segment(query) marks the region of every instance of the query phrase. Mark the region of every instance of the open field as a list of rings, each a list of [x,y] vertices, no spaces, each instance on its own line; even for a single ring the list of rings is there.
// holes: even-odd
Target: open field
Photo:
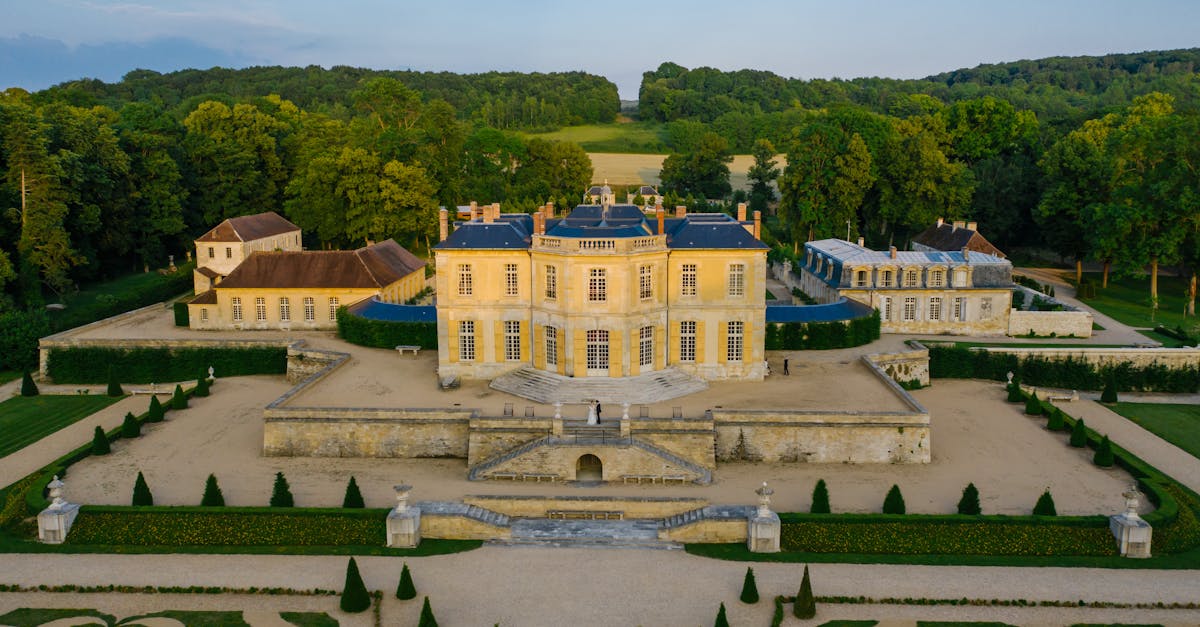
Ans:
[[[627,123],[596,124],[565,127],[553,132],[534,134],[522,134],[526,138],[535,138],[553,141],[568,141],[576,143],[589,152],[637,153],[648,154],[668,152],[663,125],[658,123],[629,122]]]
[[[1189,453],[1200,459],[1200,406],[1180,404],[1140,403],[1120,402],[1111,406],[1112,410]]]
[[[1172,327],[1183,325],[1185,329],[1191,324],[1196,324],[1196,319],[1183,317],[1187,287],[1185,279],[1179,277],[1159,275],[1158,279],[1159,301],[1157,310],[1151,320],[1152,309],[1150,301],[1149,276],[1118,278],[1110,276],[1107,289],[1099,287],[1102,276],[1097,273],[1085,273],[1084,277],[1097,285],[1095,298],[1081,299],[1085,304],[1122,323],[1138,328],[1153,328],[1157,323]]]
[[[611,186],[648,184],[657,186],[660,182],[659,176],[666,154],[638,154],[589,152],[594,169],[593,182],[608,181]],[[730,182],[734,190],[748,189],[747,171],[753,164],[753,157],[749,155],[735,155],[733,162],[729,166],[731,174]],[[776,159],[777,166],[781,168],[787,165],[784,156],[779,154]],[[625,199],[619,195],[617,200],[622,203]]]
[[[58,396],[40,395],[31,397],[15,397],[0,404],[0,449],[0,457],[6,456],[118,401],[122,398],[97,395],[76,395]]]

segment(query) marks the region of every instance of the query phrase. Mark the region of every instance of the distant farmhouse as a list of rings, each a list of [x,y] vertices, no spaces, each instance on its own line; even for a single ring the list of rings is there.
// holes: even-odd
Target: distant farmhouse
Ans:
[[[627,204],[634,205],[637,196],[641,196],[643,200],[641,207],[653,207],[663,203],[663,197],[654,186],[647,185],[642,185],[633,193],[627,195]]]
[[[1007,257],[978,232],[977,223],[958,221],[948,223],[939,218],[935,224],[912,239],[911,246],[914,251],[923,252],[952,252],[964,250],[992,255],[1002,259]]]
[[[608,184],[606,180],[603,186],[592,185],[585,193],[583,199],[583,204],[588,205],[614,205],[616,201],[612,188]]]

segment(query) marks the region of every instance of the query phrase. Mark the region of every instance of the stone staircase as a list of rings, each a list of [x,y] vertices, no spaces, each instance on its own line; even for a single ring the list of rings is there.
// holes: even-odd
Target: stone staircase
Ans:
[[[512,522],[512,539],[491,541],[487,544],[502,546],[532,546],[589,548],[683,549],[682,544],[659,539],[660,520],[573,520],[517,519]]]
[[[520,445],[484,461],[470,469],[468,473],[468,480],[487,480],[489,472],[509,461],[543,447],[585,447],[600,446],[636,447],[697,475],[693,483],[706,484],[711,483],[713,472],[709,469],[684,459],[648,442],[635,438],[616,438],[600,435],[565,435],[564,437],[546,436]]]
[[[484,461],[469,470],[468,475],[468,480],[479,480],[487,478],[483,475],[498,466],[519,456],[527,453],[535,449],[546,445],[552,440],[551,436],[547,436],[527,442]]]
[[[552,404],[559,401],[565,404],[585,404],[593,400],[599,400],[602,405],[610,405],[604,415],[609,417],[620,416],[620,404],[625,403],[642,405],[658,403],[708,389],[707,382],[672,368],[631,377],[616,378],[604,377],[567,377],[526,366],[498,377],[491,382],[490,388],[525,398],[541,404]]]
[[[709,506],[691,510],[661,520],[661,526],[665,529],[671,529],[680,527],[704,520],[732,520],[747,519],[751,517],[755,509],[753,506],[728,505],[724,506]]]
[[[460,502],[438,501],[422,501],[413,504],[420,508],[423,514],[438,515],[454,515],[461,516],[499,527],[510,527],[513,521],[507,515],[473,505]]]

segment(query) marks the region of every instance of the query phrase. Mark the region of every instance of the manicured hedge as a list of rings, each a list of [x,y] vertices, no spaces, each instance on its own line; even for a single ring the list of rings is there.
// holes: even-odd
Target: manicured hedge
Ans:
[[[1032,517],[975,516],[859,515],[832,515],[782,514],[781,547],[783,551],[826,553],[935,555],[1093,555],[1104,556],[1117,554],[1116,546],[1109,531],[1107,518],[1102,516],[1047,519]]]
[[[173,304],[174,322],[175,326],[182,327],[190,327],[189,311],[186,302],[180,301]]]
[[[338,336],[351,343],[365,346],[381,348],[392,348],[398,345],[416,345],[426,349],[437,349],[437,322],[399,322],[368,319],[351,313],[344,307],[337,311]]]
[[[861,318],[845,321],[798,323],[768,323],[765,332],[765,350],[812,350],[846,348],[863,345],[879,339],[880,335],[880,317],[878,311],[873,311],[871,315]]]
[[[72,328],[153,304],[170,300],[191,290],[193,286],[193,276],[194,262],[180,265],[176,273],[155,276],[153,280],[139,286],[135,289],[110,289],[101,296],[86,304],[70,306],[64,310],[51,314],[51,323],[54,330],[59,331]]]
[[[357,510],[319,509],[157,507],[83,506],[67,540],[68,544],[91,545],[176,546],[357,546],[382,544],[386,538],[386,509]]]
[[[122,382],[142,384],[154,382],[194,380],[201,376],[206,376],[209,366],[214,367],[216,376],[220,377],[262,374],[282,374],[286,372],[286,347],[259,347],[165,348],[134,348],[78,347],[55,349],[50,352],[48,368],[49,376],[57,383],[105,383],[110,366],[120,373]]]
[[[1134,366],[1127,363],[1097,367],[1083,360],[1069,356],[1063,359],[1050,359],[1037,355],[1022,356],[1006,353],[995,353],[983,350],[972,350],[966,347],[933,345],[929,347],[930,359],[930,375],[934,378],[971,378],[1004,381],[1009,371],[1019,376],[1022,383],[1033,386],[1083,390],[1101,390],[1110,376],[1118,382],[1118,391],[1155,391],[1173,393],[1195,393],[1200,391],[1200,365],[1175,368],[1154,364],[1146,366]]]

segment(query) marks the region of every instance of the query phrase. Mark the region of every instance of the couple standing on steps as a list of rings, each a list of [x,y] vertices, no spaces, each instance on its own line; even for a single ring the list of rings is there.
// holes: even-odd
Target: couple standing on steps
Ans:
[[[589,406],[588,419],[588,424],[593,425],[600,425],[601,409],[602,409],[599,400],[592,400]]]

